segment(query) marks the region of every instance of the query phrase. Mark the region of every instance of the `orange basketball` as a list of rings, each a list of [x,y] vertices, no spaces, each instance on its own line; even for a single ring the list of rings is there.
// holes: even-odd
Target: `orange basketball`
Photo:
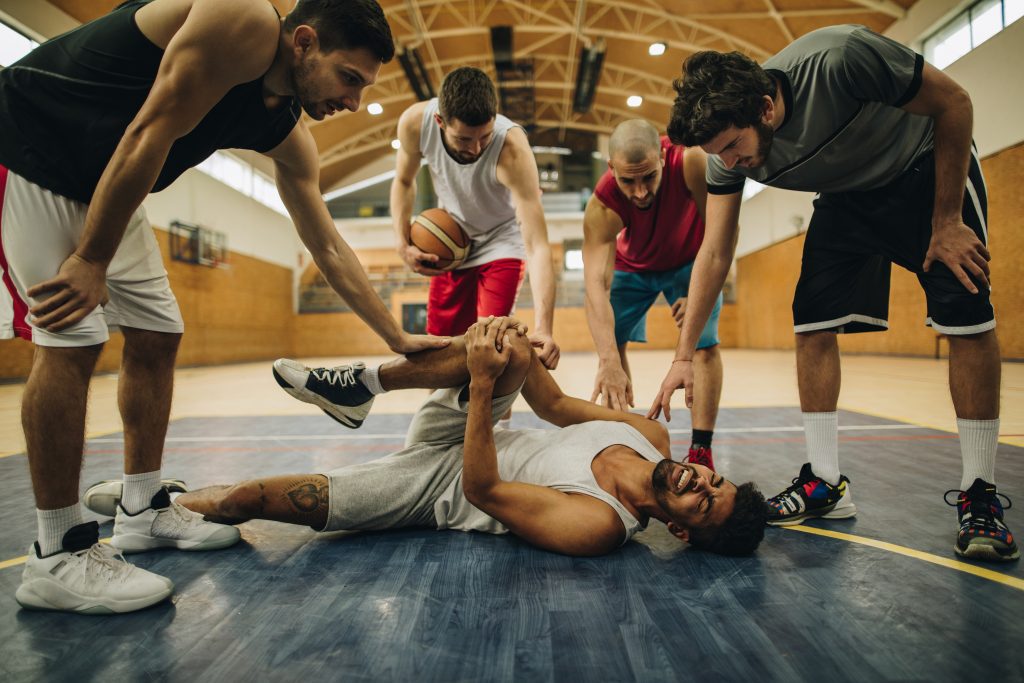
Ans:
[[[469,255],[470,240],[461,227],[447,212],[439,208],[432,208],[424,211],[413,219],[410,232],[411,243],[424,252],[437,255],[440,259],[435,263],[424,264],[441,270],[451,270],[462,264]]]

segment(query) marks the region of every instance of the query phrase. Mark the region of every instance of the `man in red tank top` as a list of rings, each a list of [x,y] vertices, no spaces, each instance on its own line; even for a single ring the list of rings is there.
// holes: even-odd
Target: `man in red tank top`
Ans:
[[[600,400],[612,409],[627,410],[633,405],[632,381],[626,354],[627,342],[646,342],[646,314],[661,292],[671,307],[677,326],[683,323],[691,269],[704,235],[705,178],[706,156],[700,149],[673,145],[648,122],[637,119],[620,124],[609,139],[609,169],[601,178],[587,206],[584,219],[584,261],[587,319],[600,359],[592,400]],[[722,386],[722,366],[718,349],[717,326],[721,295],[703,332],[694,361],[695,371],[701,374],[700,395],[695,397],[692,413],[693,439],[687,460],[713,468],[711,442]]]

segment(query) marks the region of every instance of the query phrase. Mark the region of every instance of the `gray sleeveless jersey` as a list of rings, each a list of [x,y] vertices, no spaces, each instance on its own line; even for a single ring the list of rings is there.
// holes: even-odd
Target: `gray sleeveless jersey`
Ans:
[[[623,445],[635,450],[643,457],[656,463],[664,459],[660,452],[635,429],[621,422],[593,421],[555,430],[500,430],[494,433],[501,479],[544,486],[565,492],[589,495],[606,503],[617,512],[626,531],[624,542],[644,527],[617,499],[599,486],[591,468],[592,461],[602,450],[613,445]],[[462,475],[461,471],[433,505],[438,528],[503,534],[509,531],[502,523],[475,507],[466,500],[462,488]]]
[[[470,164],[460,164],[451,157],[444,148],[441,131],[434,118],[438,106],[436,97],[428,102],[423,115],[420,139],[420,153],[427,162],[440,207],[447,211],[461,226],[471,240],[470,256],[459,268],[468,268],[504,258],[525,259],[525,249],[510,190],[497,181],[496,169],[499,156],[509,130],[519,125],[502,115],[497,115],[492,140],[479,159]]]
[[[867,190],[888,184],[908,169],[917,158],[932,149],[933,123],[930,117],[914,115],[900,109],[917,94],[922,80],[923,57],[895,41],[875,33],[863,26],[845,25],[820,29],[802,36],[763,64],[763,68],[778,81],[785,104],[785,120],[775,132],[773,144],[763,167],[727,169],[717,155],[709,155],[707,167],[708,191],[713,194],[729,194],[742,190],[744,176],[773,187],[814,192],[842,192]]]

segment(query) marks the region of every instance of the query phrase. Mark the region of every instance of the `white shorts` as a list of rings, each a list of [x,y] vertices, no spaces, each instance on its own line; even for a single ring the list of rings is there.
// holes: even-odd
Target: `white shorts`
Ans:
[[[59,332],[49,332],[35,326],[28,311],[37,302],[24,294],[29,287],[53,277],[81,240],[88,206],[55,194],[28,181],[0,166],[0,268],[3,285],[0,289],[0,339],[19,336],[41,346],[60,347],[80,347],[101,344],[109,340],[109,331],[122,326],[166,333],[182,333],[184,328],[182,317],[169,283],[154,233],[141,205],[131,218],[123,238],[107,271],[108,304],[98,307],[78,323]]]

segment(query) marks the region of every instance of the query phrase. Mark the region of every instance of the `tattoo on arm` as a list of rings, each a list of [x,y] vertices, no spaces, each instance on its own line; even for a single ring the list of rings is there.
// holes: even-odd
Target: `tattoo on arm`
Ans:
[[[307,515],[316,513],[320,509],[327,510],[329,500],[327,484],[321,480],[300,482],[285,490],[285,496],[292,509],[297,513]]]

